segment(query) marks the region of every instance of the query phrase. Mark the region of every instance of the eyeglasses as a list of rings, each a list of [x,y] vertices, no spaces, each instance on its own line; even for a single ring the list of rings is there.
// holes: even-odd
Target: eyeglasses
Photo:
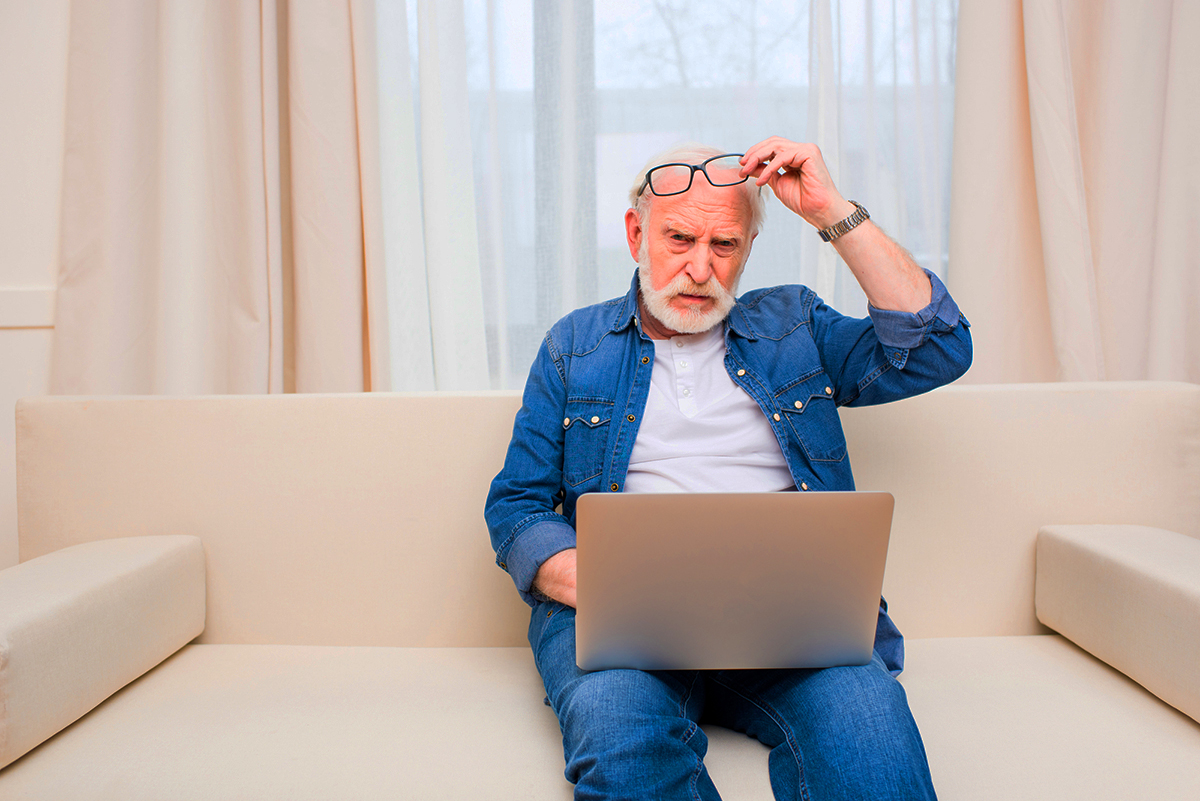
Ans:
[[[696,172],[703,172],[710,184],[715,187],[733,186],[745,182],[749,176],[740,176],[740,160],[743,154],[723,154],[708,159],[697,165],[681,163],[670,163],[656,166],[647,172],[644,182],[637,192],[639,197],[648,185],[652,193],[657,196],[668,196],[680,194],[689,190]]]

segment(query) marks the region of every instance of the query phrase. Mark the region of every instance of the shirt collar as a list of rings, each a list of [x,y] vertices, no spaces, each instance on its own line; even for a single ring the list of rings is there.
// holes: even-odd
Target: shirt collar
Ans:
[[[638,298],[639,286],[637,269],[635,269],[629,290],[625,296],[617,303],[613,319],[610,328],[611,332],[616,333],[636,322],[638,313]]]
[[[733,332],[746,339],[751,340],[757,339],[757,335],[750,323],[749,316],[746,311],[746,308],[739,299],[726,319],[729,329]]]

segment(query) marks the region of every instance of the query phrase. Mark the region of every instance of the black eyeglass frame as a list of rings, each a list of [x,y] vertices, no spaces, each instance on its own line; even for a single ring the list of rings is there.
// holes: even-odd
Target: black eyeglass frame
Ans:
[[[690,190],[696,171],[702,172],[711,185],[715,187],[735,186],[745,182],[749,176],[745,176],[737,181],[730,183],[717,183],[713,181],[706,168],[709,163],[716,160],[729,157],[736,157],[740,159],[745,154],[737,153],[728,153],[714,156],[696,165],[683,163],[668,163],[657,165],[646,172],[643,183],[637,193],[638,198],[649,187],[653,195],[661,197],[671,196],[684,193]],[[686,187],[676,192],[659,193],[653,188],[651,176],[654,172],[661,169],[675,166],[690,168],[690,173]]]

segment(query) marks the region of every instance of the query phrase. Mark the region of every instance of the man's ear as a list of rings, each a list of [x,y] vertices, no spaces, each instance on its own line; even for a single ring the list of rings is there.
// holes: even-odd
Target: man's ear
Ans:
[[[638,255],[642,239],[645,234],[641,226],[639,215],[635,209],[629,208],[625,215],[625,223],[627,235],[627,241],[630,251],[631,256],[636,263],[638,260]]]

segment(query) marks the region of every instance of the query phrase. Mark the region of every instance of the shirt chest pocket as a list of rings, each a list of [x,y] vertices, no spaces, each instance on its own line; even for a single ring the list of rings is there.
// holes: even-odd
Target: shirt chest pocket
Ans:
[[[602,473],[614,406],[613,402],[584,399],[567,401],[562,424],[564,428],[564,481],[573,488],[596,478]]]
[[[821,372],[790,386],[775,397],[782,416],[800,443],[810,461],[824,461],[839,462],[846,458],[846,444],[836,407],[832,385],[825,373]]]

